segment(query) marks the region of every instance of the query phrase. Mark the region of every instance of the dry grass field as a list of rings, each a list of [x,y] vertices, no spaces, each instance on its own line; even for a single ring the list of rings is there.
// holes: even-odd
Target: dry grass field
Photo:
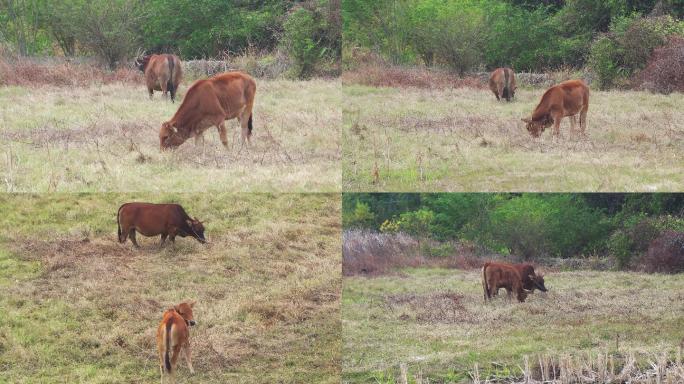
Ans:
[[[546,273],[547,293],[534,292],[525,303],[508,302],[503,291],[492,303],[484,304],[479,270],[468,271],[439,268],[404,268],[383,276],[371,278],[359,276],[344,277],[342,298],[343,368],[343,383],[418,383],[525,382],[525,371],[530,379],[541,380],[540,366],[546,366],[546,380],[566,374],[562,383],[586,383],[593,382],[620,383],[629,378],[634,383],[681,383],[684,379],[684,365],[677,363],[677,347],[684,334],[684,275],[655,275],[621,272],[573,271]],[[660,381],[648,373],[649,368],[661,372]],[[627,376],[617,379],[622,371]]]
[[[681,191],[684,187],[684,101],[684,94],[659,95],[632,91],[592,91],[586,138],[570,134],[570,122],[565,118],[561,125],[561,139],[553,140],[549,129],[538,139],[533,139],[526,130],[521,119],[530,115],[543,93],[542,89],[518,89],[514,103],[498,102],[488,89],[460,88],[437,89],[373,87],[345,83],[343,111],[343,190],[348,191],[493,191]]]
[[[335,195],[259,194],[164,194],[100,194],[0,195],[0,379],[0,383],[159,383],[155,333],[164,309],[185,299],[197,300],[194,313],[198,324],[191,331],[195,375],[191,375],[181,359],[178,375],[179,383],[339,383],[341,354],[339,299],[341,290],[339,197]],[[119,203],[133,201],[180,202],[190,215],[205,221],[208,244],[203,245],[190,238],[178,238],[175,245],[158,249],[159,238],[137,237],[143,249],[135,250],[130,242],[119,245],[116,234],[116,214]]]
[[[242,191],[275,192],[309,191],[332,192],[340,190],[341,180],[340,166],[341,154],[340,132],[342,95],[340,82],[335,80],[294,81],[257,79],[257,93],[254,112],[254,130],[251,148],[241,148],[238,122],[234,120],[229,121],[229,149],[221,145],[216,128],[209,129],[204,135],[205,145],[197,144],[191,139],[174,151],[160,153],[158,132],[162,122],[171,119],[179,105],[162,99],[158,92],[150,102],[144,84],[118,83],[96,84],[79,87],[55,86],[0,86],[0,178],[4,192],[156,191]],[[190,85],[187,81],[179,90],[180,100]]]

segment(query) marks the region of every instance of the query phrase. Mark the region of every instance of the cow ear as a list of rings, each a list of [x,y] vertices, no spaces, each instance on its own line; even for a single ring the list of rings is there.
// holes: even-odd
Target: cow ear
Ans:
[[[190,226],[192,227],[193,223],[194,222],[190,219],[186,219],[186,223]]]
[[[173,310],[176,312],[180,313],[180,311],[178,307],[179,306],[173,306]]]

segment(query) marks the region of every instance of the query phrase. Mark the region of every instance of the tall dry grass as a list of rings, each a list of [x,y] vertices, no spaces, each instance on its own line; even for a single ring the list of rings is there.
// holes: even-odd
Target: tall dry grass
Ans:
[[[114,83],[135,84],[141,84],[143,80],[142,74],[137,68],[127,67],[121,67],[114,71],[107,70],[98,65],[86,61],[68,60],[56,60],[43,61],[30,58],[16,57],[12,58],[0,56],[0,86],[15,86],[38,87],[49,85],[63,87],[86,87],[95,84],[110,84]]]

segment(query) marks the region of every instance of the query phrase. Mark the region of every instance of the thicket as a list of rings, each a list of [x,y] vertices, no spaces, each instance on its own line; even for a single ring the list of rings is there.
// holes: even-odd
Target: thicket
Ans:
[[[494,252],[528,260],[541,260],[552,257],[577,258],[600,256],[613,258],[618,268],[641,268],[650,270],[656,257],[648,257],[649,247],[660,236],[669,231],[684,233],[684,195],[680,194],[424,194],[344,194],[343,199],[343,225],[345,229],[359,229],[390,233],[403,233],[424,239],[451,242],[471,243]]]
[[[277,50],[284,51],[292,65],[292,75],[305,77],[320,73],[329,74],[339,71],[337,63],[340,56],[341,34],[340,0],[309,0],[305,1],[271,0],[247,1],[215,0],[62,0],[58,2],[47,0],[7,0],[0,3],[0,44],[20,56],[62,55],[67,56],[96,56],[112,69],[132,59],[139,48],[149,52],[166,52],[177,53],[184,59],[197,59],[249,53],[271,56],[274,60],[281,56],[271,54]]]
[[[626,80],[646,66],[655,48],[665,44],[669,36],[684,36],[684,0],[610,0],[606,1],[580,0],[557,1],[551,0],[381,0],[370,2],[363,0],[346,0],[343,5],[344,60],[347,67],[354,67],[359,48],[375,52],[391,63],[399,65],[419,65],[444,67],[460,73],[510,66],[518,71],[541,72],[570,68],[580,69],[585,67],[595,72],[600,87],[608,87],[625,84]]]

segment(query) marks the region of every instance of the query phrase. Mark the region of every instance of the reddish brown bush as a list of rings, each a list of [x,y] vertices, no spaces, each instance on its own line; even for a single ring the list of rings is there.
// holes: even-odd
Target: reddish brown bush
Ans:
[[[137,69],[129,68],[120,68],[114,71],[109,71],[90,63],[74,63],[67,61],[50,62],[44,63],[25,58],[7,59],[0,58],[0,85],[37,86],[51,85],[58,86],[70,86],[85,87],[94,83],[105,84],[118,82],[129,83],[142,83],[142,74]]]
[[[656,92],[667,94],[675,91],[684,92],[684,38],[680,37],[671,37],[668,41],[666,45],[655,49],[649,60],[647,67],[638,73],[633,80],[638,89],[644,89]]]
[[[375,64],[367,64],[343,73],[342,78],[343,83],[348,84],[359,84],[377,87],[411,87],[431,89],[459,88],[466,87],[480,89],[486,88],[484,82],[476,76],[466,77],[462,78],[458,76],[444,71],[430,70],[426,68],[414,67],[411,68],[387,65]]]
[[[651,273],[659,272],[660,273],[675,273],[684,272],[684,232],[667,231],[653,241],[650,245],[646,254],[643,256],[640,264],[645,271]]]

